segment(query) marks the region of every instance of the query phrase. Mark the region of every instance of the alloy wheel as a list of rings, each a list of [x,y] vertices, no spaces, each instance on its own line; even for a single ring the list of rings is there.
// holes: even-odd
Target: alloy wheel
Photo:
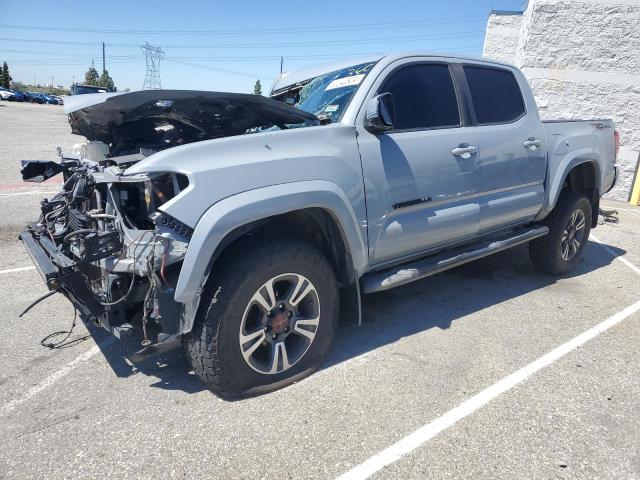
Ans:
[[[244,312],[240,327],[239,336],[240,349],[245,362],[254,370],[263,374],[277,374],[287,370],[297,363],[305,354],[311,345],[317,333],[320,319],[320,306],[318,293],[312,282],[304,276],[296,273],[286,273],[274,277],[265,282],[252,296]]]
[[[577,253],[581,245],[584,238],[585,226],[586,224],[584,212],[580,209],[576,209],[571,215],[563,232],[561,240],[561,255],[564,261],[570,261]]]

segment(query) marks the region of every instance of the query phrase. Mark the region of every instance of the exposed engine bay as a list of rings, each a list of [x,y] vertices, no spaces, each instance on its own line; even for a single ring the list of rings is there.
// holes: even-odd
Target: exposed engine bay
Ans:
[[[123,172],[133,160],[129,158],[97,161],[77,156],[62,156],[60,163],[51,162],[63,170],[64,182],[61,191],[51,198],[42,200],[39,220],[28,227],[28,232],[48,253],[53,264],[70,276],[51,276],[48,280],[50,288],[62,289],[83,313],[118,336],[131,327],[132,319],[142,322],[146,342],[150,341],[147,326],[153,321],[166,335],[176,331],[180,307],[172,301],[172,287],[175,283],[180,260],[184,257],[193,229],[157,210],[160,206],[175,196],[189,184],[186,176],[173,173],[151,176],[144,175],[123,176]],[[25,162],[23,172],[33,174],[38,166],[52,169],[51,165]]]
[[[180,318],[183,305],[175,301],[173,291],[194,229],[162,211],[161,207],[187,188],[190,182],[188,176],[178,173],[126,174],[127,168],[164,149],[199,141],[247,133],[270,128],[289,128],[294,125],[319,123],[315,116],[271,99],[254,95],[180,91],[145,91],[116,95],[102,94],[84,95],[67,101],[65,106],[73,132],[85,136],[88,140],[75,147],[73,154],[64,154],[58,149],[58,161],[22,161],[22,173],[24,181],[41,182],[59,174],[63,176],[62,190],[52,197],[42,200],[40,218],[21,233],[21,238],[50,290],[63,293],[87,319],[92,320],[120,338],[142,324],[145,345],[166,341],[180,335]]]

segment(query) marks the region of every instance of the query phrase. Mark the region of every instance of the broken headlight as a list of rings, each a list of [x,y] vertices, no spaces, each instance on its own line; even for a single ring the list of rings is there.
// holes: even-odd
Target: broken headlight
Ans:
[[[178,194],[187,187],[189,183],[188,179],[185,175],[173,173],[168,173],[154,176],[144,182],[144,201],[148,212],[152,212]]]

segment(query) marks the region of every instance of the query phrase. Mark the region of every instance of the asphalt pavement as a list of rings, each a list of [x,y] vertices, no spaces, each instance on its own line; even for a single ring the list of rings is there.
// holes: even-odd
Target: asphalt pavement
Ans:
[[[373,465],[373,478],[506,478],[640,478],[640,241],[640,208],[613,202],[604,203],[619,212],[619,222],[598,226],[575,271],[563,277],[548,276],[533,269],[525,247],[519,247],[391,291],[365,297],[363,327],[343,322],[324,367],[312,376],[278,392],[232,403],[219,399],[202,387],[179,351],[133,366],[125,357],[139,348],[139,337],[120,343],[98,329],[77,325],[69,348],[51,350],[40,346],[40,339],[53,332],[69,329],[74,310],[61,296],[54,296],[20,319],[17,315],[46,289],[29,260],[16,238],[22,226],[37,215],[38,202],[56,184],[25,186],[19,182],[18,159],[52,158],[57,145],[69,148],[81,139],[71,135],[60,106],[0,103],[0,287],[3,294],[0,332],[0,478],[219,478],[268,479],[363,478],[361,465]],[[514,383],[512,375],[524,369],[530,374]],[[586,331],[594,334],[585,343],[576,343]],[[560,347],[564,353],[556,358],[546,356]]]

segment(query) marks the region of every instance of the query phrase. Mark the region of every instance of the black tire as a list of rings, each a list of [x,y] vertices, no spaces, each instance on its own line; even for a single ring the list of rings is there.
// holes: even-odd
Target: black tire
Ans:
[[[560,196],[554,209],[541,223],[549,227],[549,234],[534,240],[529,243],[530,256],[533,264],[542,271],[559,275],[564,274],[573,269],[579,260],[586,246],[591,228],[592,212],[591,203],[585,195],[579,192],[565,191]],[[584,227],[579,239],[579,247],[572,249],[567,253],[572,254],[569,258],[563,258],[563,254],[567,256],[566,244],[563,239],[565,232],[574,214],[584,217]],[[575,231],[571,239],[578,238],[578,231]]]
[[[337,282],[332,267],[321,253],[304,242],[287,239],[271,239],[260,236],[250,236],[235,243],[217,262],[203,292],[199,309],[193,329],[184,339],[184,347],[195,373],[207,388],[222,398],[231,399],[253,396],[269,392],[288,385],[313,373],[323,362],[332,340],[338,317],[338,295]],[[291,273],[303,276],[313,285],[315,294],[314,299],[301,301],[313,305],[316,298],[319,318],[314,337],[300,358],[288,369],[275,373],[262,373],[255,370],[243,356],[240,344],[240,336],[249,310],[256,292],[263,291],[264,283]],[[272,349],[274,341],[265,337],[257,351]],[[281,365],[284,369],[283,353],[275,362],[277,371]],[[261,321],[269,321],[269,317],[260,313]],[[287,335],[299,335],[292,330]]]

